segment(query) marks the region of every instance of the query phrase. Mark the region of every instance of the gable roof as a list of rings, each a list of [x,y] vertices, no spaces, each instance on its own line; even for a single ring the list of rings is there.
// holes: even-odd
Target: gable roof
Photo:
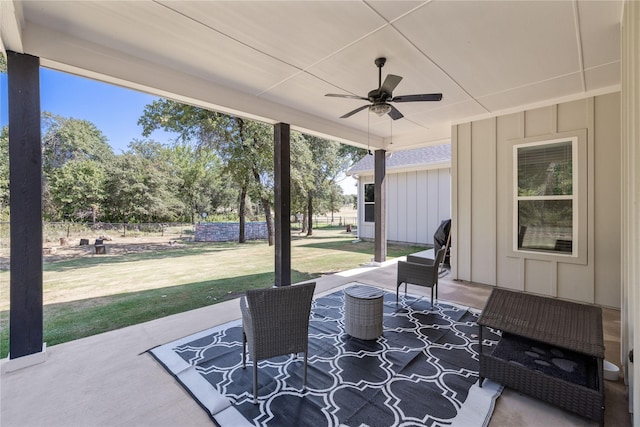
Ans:
[[[446,143],[402,151],[393,152],[386,159],[386,165],[387,171],[396,172],[410,170],[418,170],[450,167],[451,157],[451,147],[450,143]],[[367,155],[352,167],[347,173],[347,175],[370,173],[374,172],[374,155]]]

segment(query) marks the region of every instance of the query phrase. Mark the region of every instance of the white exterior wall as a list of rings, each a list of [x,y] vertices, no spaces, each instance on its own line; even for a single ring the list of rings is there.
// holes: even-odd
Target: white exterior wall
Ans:
[[[443,168],[395,173],[387,171],[386,181],[387,213],[387,240],[406,243],[433,244],[433,236],[441,221],[451,217],[451,168]],[[374,180],[374,175],[360,175],[358,183],[358,237],[366,239],[375,239],[375,230],[373,222],[364,222],[364,184],[372,184]]]
[[[640,352],[640,119],[640,2],[626,1],[624,7],[624,16],[622,24],[622,135],[621,166],[622,176],[622,270],[621,349],[621,363],[623,367],[625,382],[628,386],[629,396],[629,411],[633,412],[632,421],[634,426],[640,426],[640,365],[638,361]],[[634,349],[634,363],[629,362],[628,353]]]
[[[612,307],[620,307],[621,289],[621,259],[620,92],[585,99],[454,126],[452,130],[452,270],[454,278],[577,301]],[[578,200],[579,216],[579,257],[575,259],[538,253],[525,253],[513,250],[513,145],[525,139],[534,138],[550,140],[568,133],[582,134],[584,167],[579,170],[579,186],[586,186],[586,197]]]

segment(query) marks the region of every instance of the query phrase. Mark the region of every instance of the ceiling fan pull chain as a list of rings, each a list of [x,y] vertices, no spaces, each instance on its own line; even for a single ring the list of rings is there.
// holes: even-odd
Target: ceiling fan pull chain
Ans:
[[[372,155],[372,153],[370,149],[370,114],[367,114],[368,121],[367,126],[367,151],[368,155]]]

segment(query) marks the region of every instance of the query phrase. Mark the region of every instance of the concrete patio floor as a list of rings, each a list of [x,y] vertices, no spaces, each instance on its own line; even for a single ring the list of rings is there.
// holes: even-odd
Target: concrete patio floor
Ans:
[[[47,348],[47,362],[1,375],[0,426],[5,427],[46,426],[208,426],[214,424],[191,396],[145,351],[153,347],[240,317],[238,299],[106,333]],[[489,426],[575,426],[598,425],[593,422],[510,390],[506,389],[498,400]],[[357,269],[317,279],[316,294],[333,291],[352,281],[357,281],[395,291],[396,267],[395,261],[382,267]],[[439,283],[439,298],[482,309],[492,287],[470,283],[456,282],[445,277]],[[622,379],[616,382],[606,381],[606,399],[605,426],[630,426],[627,397]],[[620,311],[603,308],[606,359],[619,365],[620,355]],[[409,293],[426,295],[429,289],[409,286]]]

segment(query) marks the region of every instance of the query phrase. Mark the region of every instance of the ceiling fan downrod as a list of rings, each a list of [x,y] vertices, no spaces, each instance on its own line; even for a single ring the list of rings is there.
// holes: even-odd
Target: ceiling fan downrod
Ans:
[[[374,60],[375,64],[378,68],[379,72],[379,83],[378,89],[379,91],[382,86],[382,78],[381,80],[382,72],[382,68],[385,64],[386,63],[386,59],[385,57],[381,57]]]

